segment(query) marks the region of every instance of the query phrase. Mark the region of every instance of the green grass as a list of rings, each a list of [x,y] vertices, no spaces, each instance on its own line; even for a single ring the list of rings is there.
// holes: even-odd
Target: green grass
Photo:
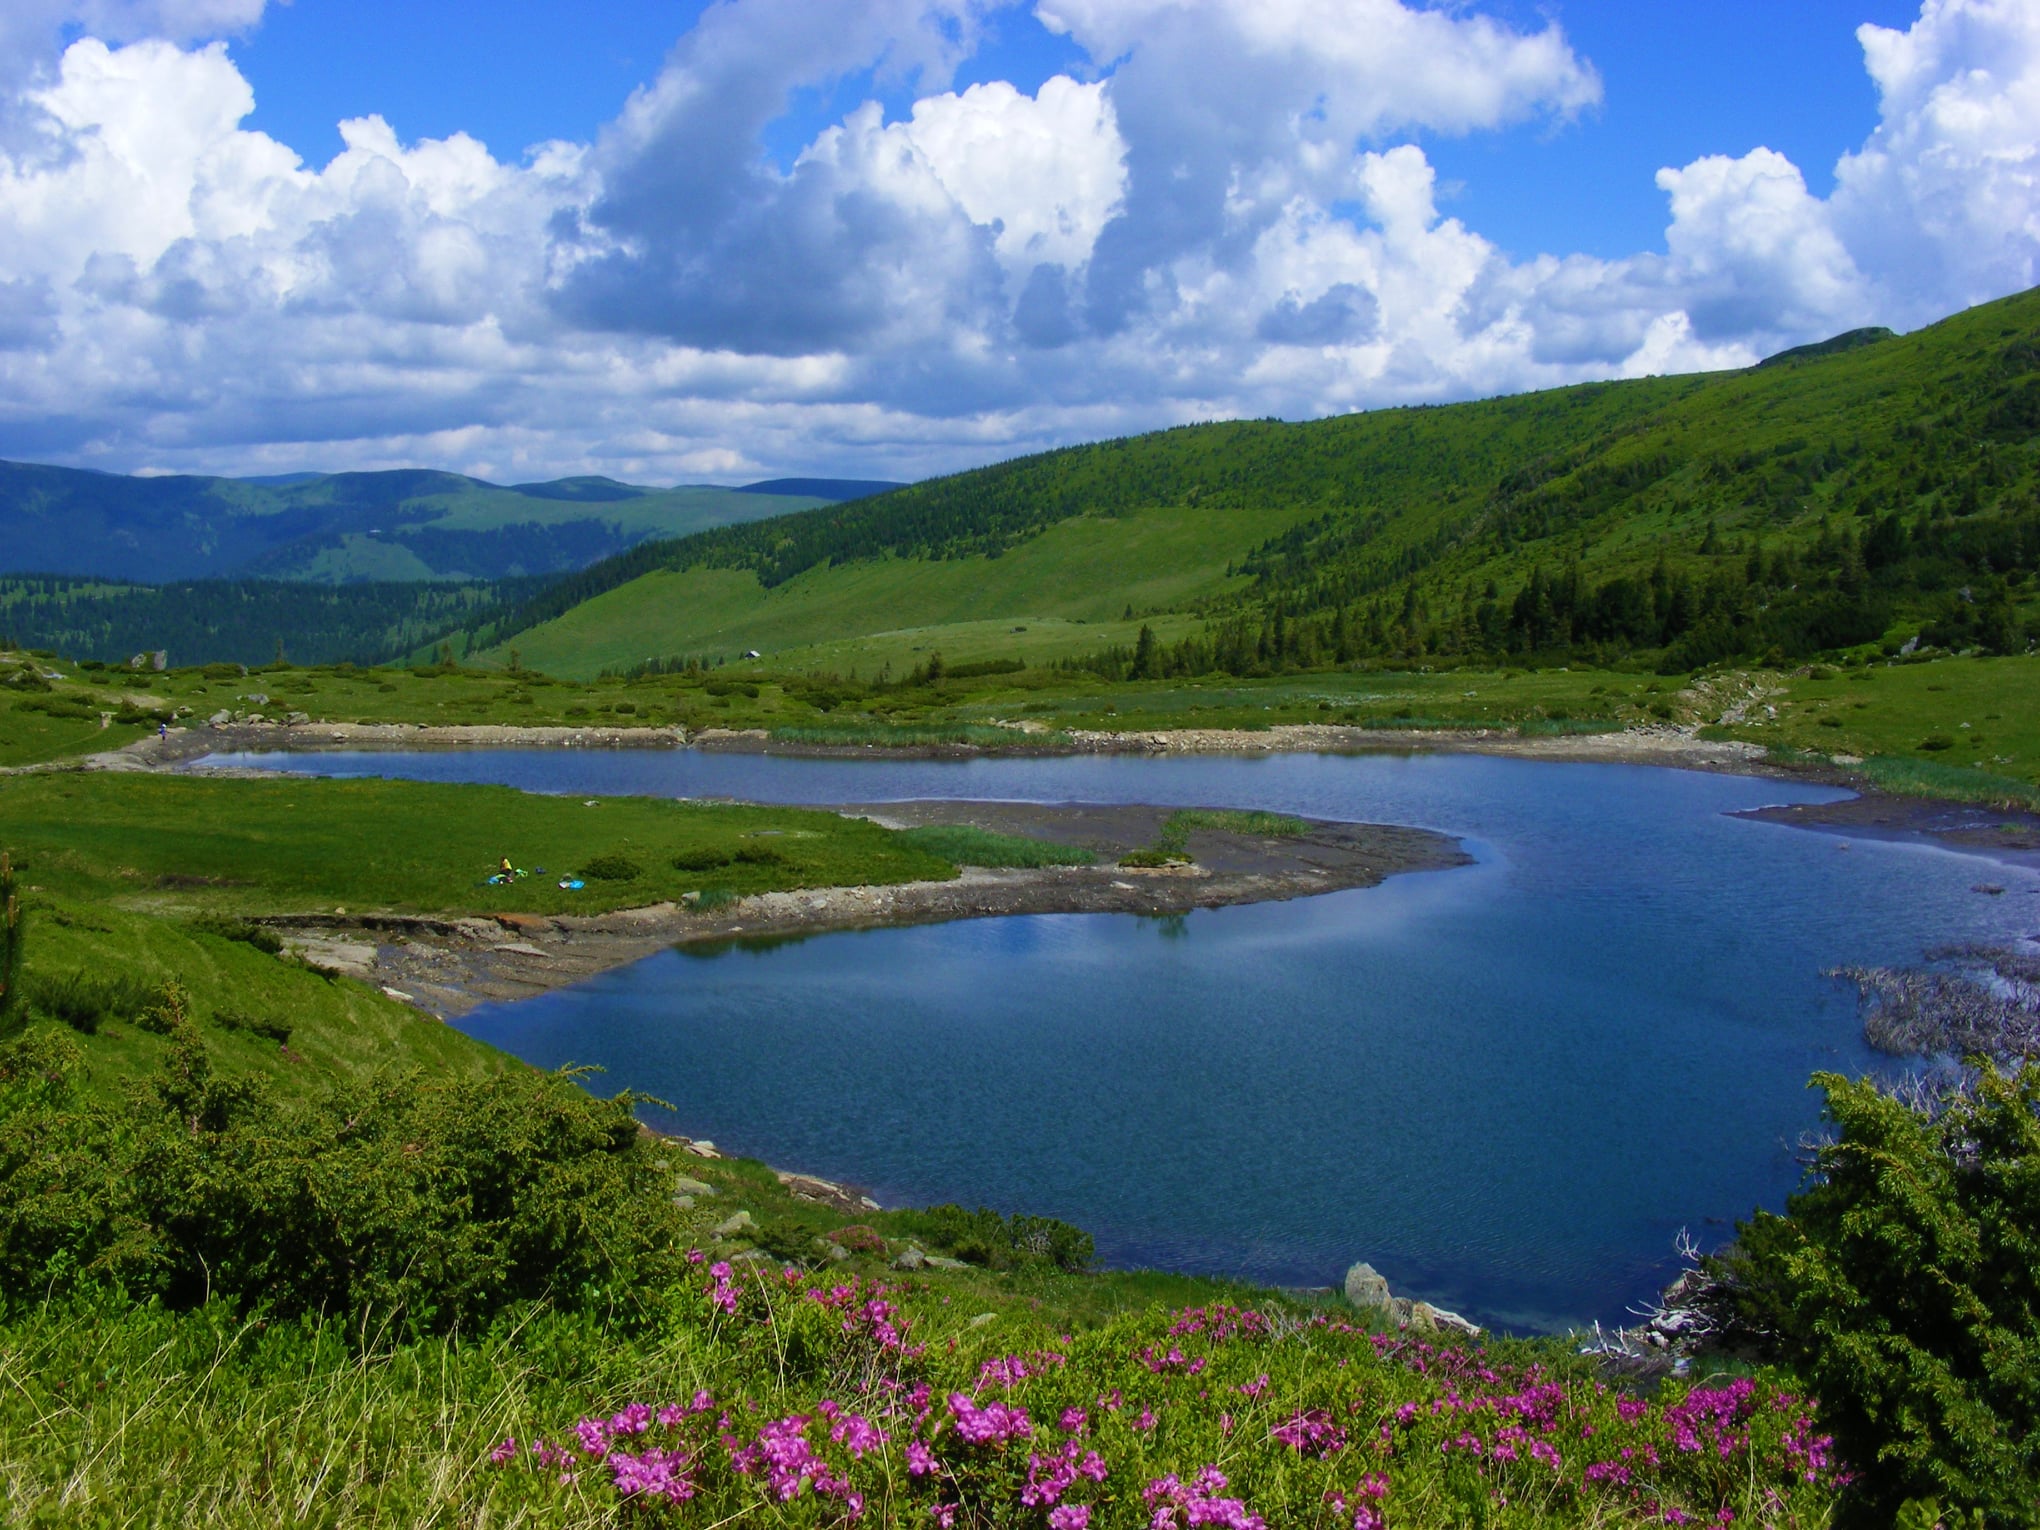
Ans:
[[[1779,716],[1753,719],[1731,730],[1734,736],[1818,753],[1912,762],[1905,774],[1886,764],[1887,779],[1937,787],[1926,794],[1971,797],[1997,789],[1973,785],[1986,778],[2002,778],[2015,786],[2040,786],[2040,655],[1946,659],[1914,664],[1824,665],[1771,677],[1782,693],[1769,699]],[[1932,739],[1946,740],[1949,747],[1934,750],[1922,746]]]
[[[778,665],[870,674],[890,662],[897,674],[935,650],[952,659],[1015,656],[1038,662],[1132,641],[1140,625],[1123,614],[1174,610],[1246,585],[1227,575],[1227,564],[1306,517],[1306,508],[1193,512],[1154,508],[1064,521],[1002,557],[863,562],[816,569],[768,590],[748,571],[706,568],[657,572],[599,596],[556,621],[520,633],[480,658],[502,663],[513,646],[526,664],[568,676],[586,676],[668,654],[737,654],[756,648]],[[1171,637],[1186,625],[1181,619],[1165,628]]]
[[[931,856],[963,866],[990,868],[1034,868],[1064,865],[1093,865],[1096,855],[1082,847],[1064,845],[1022,836],[1003,834],[969,825],[932,825],[901,830],[901,838]]]
[[[1183,837],[1200,830],[1266,837],[1295,837],[1306,833],[1308,827],[1302,820],[1288,815],[1257,810],[1185,809],[1172,813],[1164,824],[1164,835]]]
[[[152,989],[173,981],[189,994],[190,1008],[218,1068],[230,1074],[264,1077],[286,1093],[324,1090],[337,1080],[362,1079],[383,1068],[478,1077],[518,1065],[504,1054],[359,982],[329,978],[240,942],[205,933],[187,921],[135,913],[98,901],[87,902],[30,891],[26,899],[26,973],[31,997],[40,983],[76,975],[111,975]],[[75,1037],[86,1053],[86,1090],[102,1098],[115,1097],[127,1081],[150,1074],[163,1062],[169,1042],[126,1017],[102,1022],[94,1033]],[[284,1046],[236,1022],[244,1017],[287,1025],[290,1039]]]
[[[1897,794],[2040,810],[2040,789],[2030,783],[1974,770],[1911,759],[1876,757],[1863,761],[1861,772],[1877,789]]]
[[[716,873],[717,884],[741,893],[789,887],[891,883],[952,876],[954,868],[873,824],[820,811],[684,803],[642,798],[565,799],[494,787],[387,781],[271,780],[62,774],[20,777],[0,783],[0,843],[13,849],[23,882],[67,898],[97,897],[148,910],[477,912],[589,913],[677,898],[702,886],[701,876],[672,867],[673,856],[688,850],[727,849],[735,863]],[[645,868],[641,878],[592,881],[579,893],[555,885],[605,855],[623,855]],[[533,875],[506,886],[489,886],[486,879],[504,856]],[[771,859],[743,860],[737,852],[762,845],[777,852]]]

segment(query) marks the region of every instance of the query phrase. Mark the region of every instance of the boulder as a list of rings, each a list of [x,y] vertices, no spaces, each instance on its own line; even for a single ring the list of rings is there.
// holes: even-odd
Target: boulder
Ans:
[[[1449,1332],[1471,1337],[1481,1335],[1482,1329],[1461,1316],[1423,1301],[1394,1295],[1384,1277],[1365,1261],[1350,1267],[1345,1277],[1344,1292],[1349,1302],[1361,1311],[1379,1311],[1395,1326],[1433,1332]]]
[[[1355,1264],[1347,1271],[1344,1282],[1344,1294],[1352,1306],[1363,1309],[1388,1309],[1393,1299],[1388,1282],[1370,1264],[1363,1261]]]
[[[893,1268],[904,1271],[914,1271],[922,1269],[927,1263],[927,1255],[916,1246],[909,1245],[890,1261]]]
[[[755,1221],[748,1211],[740,1210],[714,1228],[714,1235],[719,1238],[731,1238],[755,1230]]]
[[[684,1174],[676,1174],[673,1181],[675,1190],[679,1193],[698,1197],[716,1195],[715,1188],[706,1183]]]
[[[210,726],[218,728],[228,726],[233,720],[233,715],[231,709],[222,709],[212,714],[208,720]]]
[[[1429,1330],[1454,1333],[1469,1337],[1478,1337],[1483,1333],[1481,1328],[1460,1315],[1445,1309],[1439,1309],[1426,1302],[1416,1301],[1410,1306],[1410,1321],[1412,1326]]]
[[[970,1268],[969,1264],[962,1260],[931,1254],[924,1256],[928,1268],[951,1270],[965,1270]]]

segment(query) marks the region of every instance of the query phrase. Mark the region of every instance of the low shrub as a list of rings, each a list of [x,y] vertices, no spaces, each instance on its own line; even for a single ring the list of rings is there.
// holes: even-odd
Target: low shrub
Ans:
[[[1055,1219],[1017,1215],[1009,1219],[988,1208],[969,1210],[952,1203],[896,1214],[895,1225],[901,1233],[964,1260],[1000,1270],[1036,1261],[1070,1272],[1089,1267],[1095,1252],[1091,1235],[1072,1225]]]
[[[283,949],[283,939],[273,931],[254,923],[225,916],[208,914],[200,916],[192,922],[192,928],[199,933],[234,942],[246,944],[269,955],[279,955]]]
[[[75,971],[62,973],[30,975],[23,984],[26,1002],[32,1010],[84,1034],[95,1034],[106,1021],[142,1022],[164,996],[161,987],[123,974],[101,975]]]
[[[633,1116],[634,1096],[599,1102],[561,1077],[520,1070],[479,1082],[382,1075],[311,1101],[276,1099],[259,1080],[220,1077],[175,992],[166,1001],[172,1050],[148,1086],[117,1105],[83,1099],[77,1088],[81,1051],[59,1031],[38,1029],[0,1050],[0,1302],[12,1307],[103,1291],[179,1309],[225,1301],[250,1316],[365,1315],[413,1334],[475,1328],[512,1305],[540,1298],[625,1321],[647,1314],[679,1270],[676,1215]]]
[[[732,864],[736,857],[735,852],[721,847],[694,847],[680,852],[672,857],[671,864],[677,871],[690,872],[713,870]]]
[[[580,874],[586,880],[623,881],[635,880],[643,874],[643,869],[638,863],[622,853],[610,853],[597,856],[585,863]]]
[[[738,848],[733,855],[733,862],[756,866],[777,866],[785,864],[787,858],[783,852],[775,847],[764,845],[746,845]]]
[[[210,1021],[220,1029],[255,1035],[287,1046],[294,1028],[285,1021],[250,1015],[237,1010],[228,1009],[215,1012]]]
[[[1922,1109],[1835,1074],[1817,1075],[1835,1136],[1816,1156],[1806,1189],[1790,1198],[1783,1216],[1761,1213],[1740,1228],[1739,1242],[1721,1263],[1750,1329],[1775,1335],[1778,1351],[1821,1399],[1824,1423],[1859,1476],[1854,1507],[1860,1524],[1890,1525],[1908,1501],[1932,1498],[1953,1511],[1982,1514],[1991,1525],[2031,1524],[2040,1509],[2040,1274],[2040,1063],[2011,1075],[1985,1065],[1969,1092]]]

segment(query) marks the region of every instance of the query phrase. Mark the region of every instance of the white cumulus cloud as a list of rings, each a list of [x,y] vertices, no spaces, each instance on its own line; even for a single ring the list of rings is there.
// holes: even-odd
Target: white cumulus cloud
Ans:
[[[1062,441],[1198,418],[1330,410],[1733,364],[1859,323],[1911,324],[2035,282],[2040,245],[2040,12],[2027,0],[1927,0],[1912,27],[1858,33],[1881,111],[1823,199],[1784,155],[1746,143],[1659,173],[1669,218],[1662,251],[1511,261],[1475,228],[1440,213],[1434,167],[1410,137],[1566,121],[1600,100],[1602,79],[1554,23],[1524,31],[1472,10],[1391,0],[1039,0],[1037,15],[1089,54],[1089,77],[950,85],[1000,0],[718,0],[598,138],[500,161],[469,136],[413,142],[380,116],[342,123],[343,151],[321,166],[245,125],[254,95],[219,39],[260,20],[261,0],[21,0],[0,24],[14,69],[0,84],[0,456],[228,470],[427,461],[507,477],[590,470],[654,481],[809,469],[912,476]],[[870,76],[906,90],[909,110],[855,105],[782,164],[762,144],[796,96]],[[54,52],[60,28],[93,33]]]

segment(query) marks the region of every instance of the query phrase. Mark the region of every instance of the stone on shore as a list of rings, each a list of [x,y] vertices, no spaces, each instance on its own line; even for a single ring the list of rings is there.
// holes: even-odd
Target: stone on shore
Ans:
[[[1363,1261],[1355,1264],[1347,1271],[1344,1282],[1344,1293],[1350,1304],[1363,1310],[1389,1308],[1393,1299],[1389,1284],[1370,1264]]]
[[[1345,1275],[1344,1292],[1349,1303],[1363,1311],[1380,1311],[1398,1327],[1478,1337],[1483,1329],[1460,1315],[1420,1300],[1395,1296],[1385,1278],[1365,1261],[1353,1265]]]

